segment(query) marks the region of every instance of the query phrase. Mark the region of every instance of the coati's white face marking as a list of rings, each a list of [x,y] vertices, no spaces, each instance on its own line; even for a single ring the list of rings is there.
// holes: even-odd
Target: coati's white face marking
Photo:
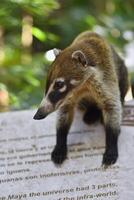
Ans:
[[[66,91],[67,89],[67,85],[65,83],[65,79],[61,77],[59,78],[58,78],[54,81],[56,86],[57,84],[59,88],[57,88],[60,93],[61,91],[61,93]]]
[[[66,91],[67,87],[65,84],[59,91],[61,92],[61,93]]]
[[[41,103],[40,106],[40,108],[44,108],[45,112],[50,113],[53,108],[53,106],[51,102],[50,102],[48,98],[44,98]]]
[[[60,97],[60,93],[64,93],[67,89],[67,85],[65,85],[65,79],[61,77],[56,79],[55,79],[51,84],[46,95],[46,97],[45,95],[40,105],[40,108],[43,107],[45,111],[50,113],[51,112],[55,109],[53,108],[56,108],[60,101],[60,98],[59,99],[58,101],[58,96]],[[57,91],[57,95],[56,93]]]
[[[79,80],[71,79],[70,84],[75,86],[79,84],[81,82]]]
[[[61,77],[59,78],[58,78],[54,81],[57,82],[59,81],[64,82],[65,80],[65,79]]]
[[[71,90],[73,88],[78,85],[79,81],[74,79],[69,80],[62,77],[60,77],[58,78],[53,80],[53,81],[49,86],[48,90],[41,103],[39,107],[38,112],[36,116],[36,119],[41,119],[45,117],[49,114],[57,109],[63,104],[66,97]]]
[[[61,77],[58,78],[53,80],[53,81],[50,85],[46,95],[44,97],[39,107],[40,108],[42,108],[42,112],[43,111],[47,113],[51,113],[52,112],[60,106],[63,102],[66,96],[73,86],[77,86],[80,82],[79,80],[73,79],[69,80],[65,80],[65,78]]]
[[[49,113],[53,108],[53,106],[48,97],[48,96],[51,91],[53,87],[54,83],[53,82],[50,86],[46,96],[44,96],[43,100],[42,100],[40,105],[39,108],[44,108],[45,111]]]

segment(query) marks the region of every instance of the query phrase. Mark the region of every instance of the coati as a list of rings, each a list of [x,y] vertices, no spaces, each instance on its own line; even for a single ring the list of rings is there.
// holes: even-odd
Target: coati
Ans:
[[[101,118],[104,125],[106,136],[106,146],[103,158],[102,163],[107,166],[115,163],[118,157],[118,137],[120,132],[120,128],[122,116],[122,107],[124,102],[124,98],[128,89],[128,74],[127,69],[123,61],[119,56],[111,45],[99,35],[90,31],[86,31],[77,36],[71,44],[63,50],[54,49],[54,51],[56,58],[49,69],[45,95],[34,117],[37,120],[45,118],[50,113],[58,109],[59,110],[56,130],[57,128],[56,144],[51,156],[52,161],[57,164],[61,164],[67,157],[67,136],[74,117],[74,110],[76,106],[82,107],[85,109],[83,119],[86,123],[92,123]]]

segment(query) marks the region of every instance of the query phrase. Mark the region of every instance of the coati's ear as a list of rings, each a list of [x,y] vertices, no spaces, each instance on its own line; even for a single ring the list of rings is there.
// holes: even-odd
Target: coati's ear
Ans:
[[[61,50],[56,48],[55,49],[54,47],[53,52],[55,56],[56,57],[60,54]]]
[[[77,50],[72,53],[72,58],[76,60],[82,64],[83,66],[87,67],[88,63],[87,59],[84,53],[80,50]]]

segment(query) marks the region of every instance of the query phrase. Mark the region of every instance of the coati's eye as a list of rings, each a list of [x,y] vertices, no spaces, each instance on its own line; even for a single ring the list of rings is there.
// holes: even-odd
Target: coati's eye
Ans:
[[[56,81],[54,87],[55,89],[59,89],[63,87],[64,86],[64,82],[62,81]]]

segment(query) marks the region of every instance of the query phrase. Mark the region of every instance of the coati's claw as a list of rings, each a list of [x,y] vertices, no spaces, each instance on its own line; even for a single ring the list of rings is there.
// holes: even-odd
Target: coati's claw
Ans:
[[[107,166],[114,164],[116,163],[114,162],[116,162],[118,157],[118,153],[117,152],[109,151],[110,152],[105,152],[103,156],[103,158],[102,165]]]
[[[61,147],[55,146],[55,147],[51,155],[51,160],[56,164],[62,164],[65,159],[66,159],[67,155],[67,148],[65,147]]]

